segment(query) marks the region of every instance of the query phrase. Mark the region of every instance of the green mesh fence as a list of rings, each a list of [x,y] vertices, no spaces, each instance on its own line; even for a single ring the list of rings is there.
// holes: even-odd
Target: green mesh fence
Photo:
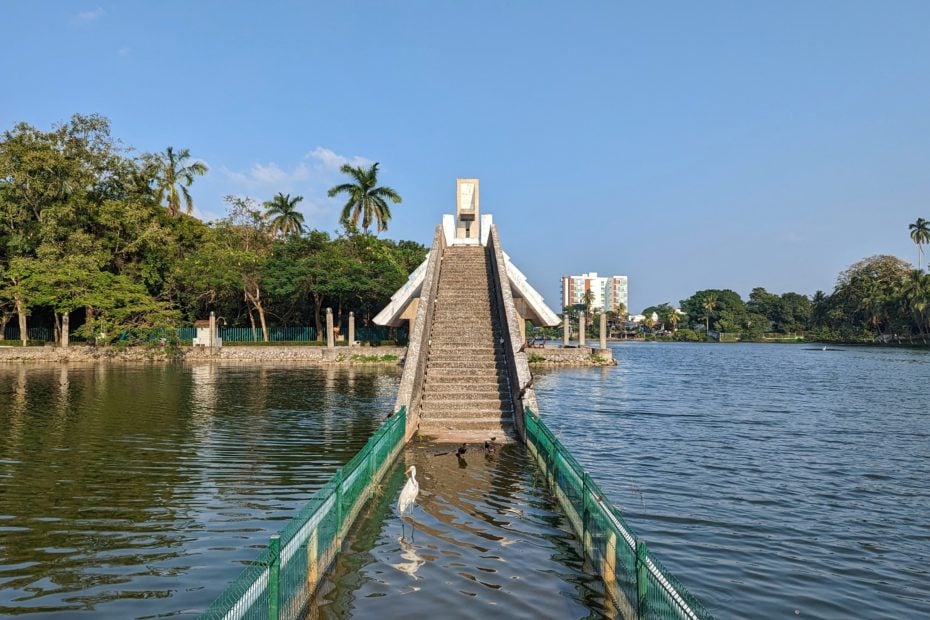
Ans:
[[[298,618],[305,614],[318,584],[340,549],[343,538],[364,504],[375,492],[380,481],[403,447],[406,419],[406,409],[402,409],[386,421],[359,452],[320,489],[278,535],[273,536],[268,546],[210,606],[200,617],[204,619],[246,620],[272,620]]]
[[[679,619],[702,620],[713,617],[658,560],[633,533],[620,514],[586,472],[532,410],[526,408],[526,443],[583,545],[584,554],[604,581],[606,593],[623,617],[629,619]]]

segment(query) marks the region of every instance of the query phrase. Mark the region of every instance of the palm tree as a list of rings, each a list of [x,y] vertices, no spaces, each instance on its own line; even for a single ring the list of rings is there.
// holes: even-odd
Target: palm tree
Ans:
[[[918,218],[915,222],[909,225],[910,236],[918,248],[918,270],[921,270],[921,255],[923,254],[922,245],[930,243],[930,222],[922,218]]]
[[[705,311],[705,333],[709,333],[709,319],[712,312],[717,308],[718,300],[715,295],[707,295],[702,302],[702,307]]]
[[[671,324],[673,332],[677,330],[677,323],[681,320],[677,313],[674,309],[670,309],[663,318],[666,325]]]
[[[169,214],[175,217],[180,214],[181,196],[185,199],[187,214],[191,213],[193,209],[193,201],[187,188],[192,184],[194,177],[205,174],[209,168],[203,163],[198,161],[185,165],[185,161],[191,157],[188,149],[182,149],[175,154],[173,147],[169,146],[163,154],[159,154],[155,159],[155,176],[157,201],[161,203],[165,199]]]
[[[925,340],[928,326],[930,328],[930,320],[928,320],[928,310],[930,310],[930,274],[925,274],[920,270],[913,270],[907,279],[902,284],[898,291],[907,308],[913,313],[921,337]]]
[[[582,296],[581,300],[585,307],[585,313],[590,314],[592,304],[594,300],[593,292],[589,289],[587,289]]]
[[[280,235],[285,237],[291,234],[301,234],[303,230],[304,216],[296,210],[296,204],[303,200],[302,195],[291,198],[290,194],[285,195],[280,192],[270,200],[263,203],[266,208],[265,218],[269,220],[271,233],[274,236]]]
[[[360,166],[353,166],[346,164],[341,167],[341,172],[348,175],[353,179],[354,183],[345,183],[332,187],[328,192],[329,197],[334,197],[341,193],[346,193],[349,197],[341,213],[340,222],[347,228],[358,228],[359,218],[361,218],[361,226],[367,234],[373,220],[377,225],[376,232],[385,231],[391,215],[386,198],[397,204],[403,201],[394,189],[385,186],[377,187],[377,169],[379,164],[376,162],[366,170]]]

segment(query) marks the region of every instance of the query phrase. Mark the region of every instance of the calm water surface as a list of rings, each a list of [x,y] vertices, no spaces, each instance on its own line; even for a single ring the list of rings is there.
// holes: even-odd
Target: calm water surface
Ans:
[[[930,618],[930,352],[893,349],[806,350],[803,346],[636,344],[617,346],[615,368],[542,371],[535,380],[543,415],[669,568],[720,618]],[[399,370],[307,367],[98,365],[84,366],[0,366],[0,615],[30,614],[29,618],[146,617],[193,613],[207,605],[323,482],[365,442],[394,402]],[[319,603],[324,617],[409,615],[412,609],[454,617],[597,617],[610,614],[575,554],[575,542],[517,446],[488,461],[470,456],[467,469],[429,447],[411,446],[403,458],[418,465],[424,494],[413,515],[415,540],[402,542],[393,504],[403,479],[402,464],[394,469],[380,500],[350,539],[351,552],[340,560]]]
[[[630,523],[669,568],[720,618],[930,618],[930,351],[844,347],[838,351],[809,350],[802,345],[711,345],[630,343],[614,349],[620,365],[604,369],[560,370],[540,373],[535,383],[544,419],[618,505]]]
[[[399,374],[398,369],[323,369],[315,367],[187,366],[99,364],[91,367],[0,365],[0,616],[28,613],[41,618],[101,617],[126,618],[193,612],[208,605],[319,487],[362,446],[393,405]]]

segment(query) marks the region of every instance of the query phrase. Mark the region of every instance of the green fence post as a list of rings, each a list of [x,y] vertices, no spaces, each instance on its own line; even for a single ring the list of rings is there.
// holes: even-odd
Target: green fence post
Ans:
[[[647,549],[645,543],[640,540],[636,540],[636,562],[637,602],[637,618],[646,618],[648,611],[647,599],[648,595],[648,584],[649,576],[647,564]]]
[[[337,521],[337,527],[334,539],[334,546],[338,549],[341,545],[342,540],[343,518],[343,499],[342,494],[343,468],[340,468],[337,472],[335,477],[336,485],[336,499]]]
[[[273,535],[270,540],[269,547],[272,557],[269,569],[268,588],[268,616],[270,620],[278,620],[279,616],[279,584],[280,562],[280,535]]]

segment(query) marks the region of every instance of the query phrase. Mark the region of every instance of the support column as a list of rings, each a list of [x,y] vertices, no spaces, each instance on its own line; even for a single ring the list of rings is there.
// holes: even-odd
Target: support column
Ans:
[[[328,348],[335,348],[332,308],[326,308],[326,340]]]
[[[579,338],[578,336],[579,347],[585,346],[585,337],[586,319],[585,314],[583,311],[579,313]]]
[[[566,348],[569,344],[570,338],[570,328],[568,312],[564,310],[563,315],[563,341],[562,346]]]
[[[61,347],[66,349],[69,345],[69,312],[65,311],[62,315],[61,320]]]
[[[215,348],[216,336],[216,321],[215,312],[211,310],[209,317],[209,346],[211,350]]]
[[[355,342],[355,321],[354,312],[350,311],[348,321],[348,346],[353,346]]]
[[[607,317],[605,312],[600,315],[600,349],[603,350],[607,348]]]

